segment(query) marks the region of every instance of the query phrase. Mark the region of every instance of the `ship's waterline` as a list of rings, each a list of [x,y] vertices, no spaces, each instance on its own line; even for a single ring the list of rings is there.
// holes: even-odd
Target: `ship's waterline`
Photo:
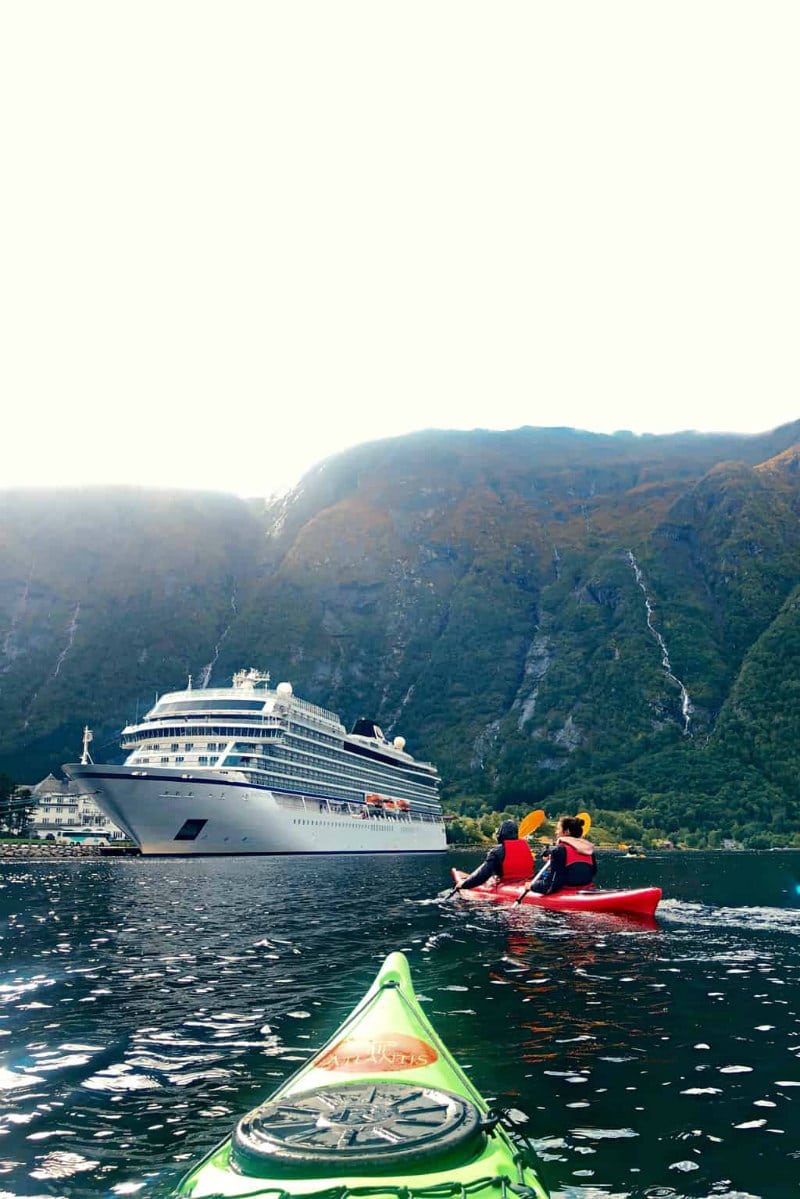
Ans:
[[[269,676],[253,670],[238,672],[230,688],[176,692],[161,697],[140,723],[124,729],[121,744],[131,752],[123,766],[95,764],[89,758],[87,729],[81,763],[64,765],[65,773],[148,854],[294,854],[440,852],[446,847],[436,768],[407,754],[402,737],[389,742],[375,723],[361,718],[349,735],[336,714],[296,697],[288,682],[269,689]]]

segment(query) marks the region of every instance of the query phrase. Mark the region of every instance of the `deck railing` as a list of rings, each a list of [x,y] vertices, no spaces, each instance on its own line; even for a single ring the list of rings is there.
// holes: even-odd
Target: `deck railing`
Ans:
[[[443,823],[442,814],[413,811],[402,812],[396,811],[374,812],[364,803],[334,800],[314,796],[278,794],[273,793],[273,797],[278,806],[318,814],[322,813],[333,816],[349,815],[356,819],[385,820],[401,822]]]

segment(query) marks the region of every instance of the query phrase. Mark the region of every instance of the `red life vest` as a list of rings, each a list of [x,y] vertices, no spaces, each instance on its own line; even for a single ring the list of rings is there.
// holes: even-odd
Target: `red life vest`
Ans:
[[[513,881],[531,878],[534,872],[534,859],[527,841],[520,839],[503,841],[504,855],[502,865],[502,881]]]
[[[562,886],[584,886],[589,885],[594,877],[596,868],[592,854],[580,853],[568,839],[563,840],[559,838],[557,844],[563,848],[566,854],[564,874]]]
[[[571,843],[567,841],[563,841],[559,839],[558,844],[562,845],[566,853],[566,866],[568,867],[574,863],[582,862],[592,866],[592,856],[588,854],[579,853]]]

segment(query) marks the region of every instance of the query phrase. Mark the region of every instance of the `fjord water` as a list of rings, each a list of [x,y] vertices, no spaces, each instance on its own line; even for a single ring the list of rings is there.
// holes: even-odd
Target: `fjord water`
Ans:
[[[449,864],[472,868],[481,854],[465,852],[427,857],[123,859],[0,865],[0,1097],[2,1101],[1,1196],[165,1196],[185,1169],[327,1038],[370,984],[385,953],[400,948],[409,956],[415,986],[439,1032],[489,1101],[526,1112],[552,1194],[559,1199],[693,1197],[782,1199],[799,1191],[800,1167],[800,853],[672,853],[640,859],[600,858],[604,885],[662,885],[665,898],[654,921],[433,901],[449,887]]]

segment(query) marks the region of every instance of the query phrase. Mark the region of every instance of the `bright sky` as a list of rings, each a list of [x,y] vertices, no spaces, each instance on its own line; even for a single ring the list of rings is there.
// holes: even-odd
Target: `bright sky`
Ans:
[[[119,482],[212,488],[252,495],[283,489],[317,461],[350,445],[419,429],[567,425],[600,431],[765,430],[800,416],[800,178],[797,119],[800,108],[800,7],[795,0],[602,1],[344,0],[19,0],[0,11],[0,85],[2,174],[0,240],[0,392],[4,401],[2,485]]]

